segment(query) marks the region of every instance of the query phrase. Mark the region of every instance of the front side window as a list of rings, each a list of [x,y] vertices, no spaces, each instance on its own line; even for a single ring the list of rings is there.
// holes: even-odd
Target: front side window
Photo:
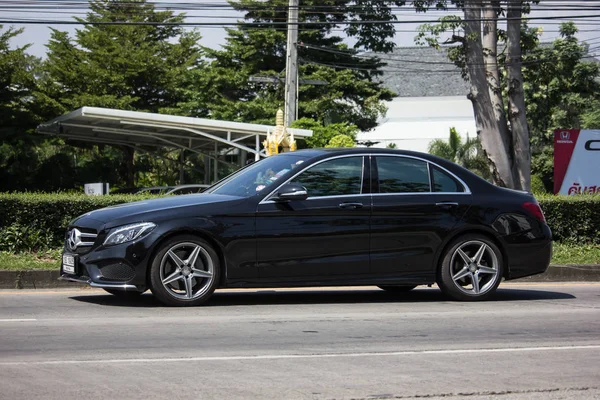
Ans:
[[[379,193],[405,193],[430,192],[429,174],[427,164],[425,161],[401,157],[377,157],[376,159],[379,178]]]
[[[363,161],[363,157],[344,157],[322,162],[308,169],[293,179],[290,183],[298,184],[304,186],[307,190],[309,197],[333,196],[359,194],[361,194]]]

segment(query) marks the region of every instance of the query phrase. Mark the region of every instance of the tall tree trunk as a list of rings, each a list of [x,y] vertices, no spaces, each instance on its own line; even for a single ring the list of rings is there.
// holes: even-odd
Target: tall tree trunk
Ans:
[[[482,13],[483,17],[483,30],[482,39],[484,64],[490,95],[491,102],[496,120],[498,124],[499,133],[508,149],[512,146],[512,142],[511,133],[508,126],[501,85],[500,84],[500,77],[497,48],[498,39],[497,24],[498,13],[500,5],[498,0],[484,0]],[[513,179],[515,178],[513,168]]]
[[[507,47],[508,51],[507,60],[509,119],[512,132],[512,139],[514,155],[515,177],[515,183],[517,188],[524,190],[530,190],[531,173],[530,158],[530,145],[523,86],[521,43],[520,41],[521,31],[522,1],[509,1],[507,8],[507,36],[508,40]]]
[[[481,24],[483,4],[483,0],[465,0],[464,4],[465,28],[465,38],[464,42],[470,87],[469,98],[473,105],[477,129],[484,155],[488,158],[490,171],[494,181],[498,185],[508,187],[514,187],[510,147],[509,146],[510,140],[507,136],[507,130],[502,128],[496,116],[490,95],[490,91],[486,75],[486,70],[480,66],[484,65]]]

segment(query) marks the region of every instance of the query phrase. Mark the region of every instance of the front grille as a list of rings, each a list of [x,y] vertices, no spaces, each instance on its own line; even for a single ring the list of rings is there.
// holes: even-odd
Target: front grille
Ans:
[[[84,254],[90,251],[95,242],[98,235],[96,231],[88,228],[73,227],[68,230],[65,239],[65,247],[70,251],[74,252],[78,254]]]
[[[135,276],[135,272],[130,266],[123,264],[111,264],[100,268],[101,274],[105,280],[116,281],[127,281],[131,279]]]

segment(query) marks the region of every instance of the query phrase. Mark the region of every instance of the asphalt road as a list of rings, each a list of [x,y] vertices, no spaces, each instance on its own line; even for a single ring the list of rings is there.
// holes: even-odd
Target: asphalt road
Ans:
[[[406,295],[391,295],[375,288],[331,290],[224,291],[216,294],[207,307],[179,309],[161,307],[149,294],[136,301],[126,302],[97,290],[76,290],[0,291],[0,399],[188,398],[209,399],[328,399],[449,398],[514,400],[519,399],[600,399],[600,284],[522,285],[503,285],[494,301],[482,303],[447,302],[436,289],[418,289]]]

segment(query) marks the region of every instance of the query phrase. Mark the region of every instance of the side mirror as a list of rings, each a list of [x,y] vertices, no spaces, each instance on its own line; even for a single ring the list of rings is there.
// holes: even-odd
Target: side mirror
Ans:
[[[308,198],[308,194],[307,190],[303,186],[296,184],[286,184],[281,187],[276,194],[277,195],[271,199],[273,200],[282,202],[286,201],[297,200],[304,200]]]

